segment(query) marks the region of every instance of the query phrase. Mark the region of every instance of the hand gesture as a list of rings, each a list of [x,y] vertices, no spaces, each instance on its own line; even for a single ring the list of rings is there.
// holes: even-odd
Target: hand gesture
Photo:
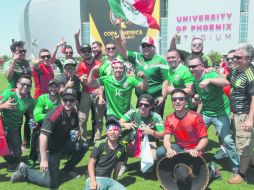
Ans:
[[[14,109],[17,103],[13,103],[14,98],[9,98],[6,102],[2,104],[2,108],[5,109],[12,109],[10,110]]]
[[[130,129],[135,130],[135,124],[131,122],[132,123],[124,123],[122,126],[122,127],[127,129],[130,130]]]
[[[162,96],[160,97],[159,98],[155,100],[155,105],[158,106],[162,104],[165,100]]]
[[[144,72],[140,71],[138,71],[137,76],[141,78],[145,78],[145,76]]]
[[[141,128],[141,129],[144,135],[152,135],[154,131],[155,130],[153,130],[149,127],[145,127]]]
[[[66,83],[65,87],[72,88],[74,87],[74,81],[72,81],[71,77],[67,83]]]
[[[176,151],[172,149],[168,149],[166,155],[168,158],[171,158],[175,156],[176,154],[177,156],[177,152]]]
[[[207,88],[207,87],[210,82],[210,80],[209,79],[205,79],[207,80],[203,80],[202,83],[201,81],[199,85],[201,89],[203,89]]]
[[[188,152],[192,157],[198,157],[199,155],[199,151],[195,149],[191,149],[187,150],[184,151]]]
[[[74,33],[74,37],[75,39],[79,39],[80,32],[80,28],[78,32]]]
[[[20,58],[21,54],[19,53],[14,53],[13,57],[12,60],[13,58],[13,63],[20,63],[21,62]]]
[[[240,124],[240,128],[242,128],[246,131],[251,131],[253,128],[253,121],[252,121],[248,119],[247,118],[241,126]]]
[[[168,86],[168,90],[167,88],[168,94],[171,94],[174,89],[175,89],[173,85]]]
[[[100,105],[104,105],[106,103],[103,97],[99,96],[98,101],[99,106]]]
[[[65,42],[64,37],[62,37],[61,40],[56,46],[59,47],[63,45],[66,45],[66,40]]]
[[[41,160],[40,165],[40,170],[44,173],[48,171],[48,161],[46,160]]]

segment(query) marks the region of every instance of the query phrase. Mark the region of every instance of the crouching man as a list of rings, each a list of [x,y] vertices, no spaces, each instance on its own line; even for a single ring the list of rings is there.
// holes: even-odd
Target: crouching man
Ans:
[[[172,102],[175,112],[167,116],[165,122],[165,133],[163,142],[164,146],[158,148],[156,153],[158,158],[166,155],[168,158],[174,157],[177,153],[184,152],[188,152],[191,156],[196,157],[203,155],[204,150],[208,142],[208,136],[205,124],[203,119],[201,115],[185,108],[186,104],[187,96],[185,91],[181,89],[173,89],[171,97]],[[175,144],[171,144],[171,138],[173,135],[175,138]]]
[[[116,118],[109,116],[106,125],[106,132],[107,138],[98,142],[95,146],[92,153],[89,161],[88,168],[89,177],[86,182],[85,190],[94,190],[98,189],[109,190],[125,190],[126,188],[121,184],[115,180],[125,156],[125,150],[123,146],[118,142],[119,135],[121,134],[121,128],[120,124]],[[113,177],[114,179],[111,178],[111,174],[114,169]]]
[[[66,88],[61,94],[61,105],[50,111],[48,113],[42,125],[40,137],[40,152],[41,156],[40,167],[40,171],[34,169],[30,169],[25,163],[21,162],[14,173],[11,178],[11,182],[15,182],[21,179],[21,178],[25,178],[29,181],[44,186],[54,188],[58,187],[59,172],[60,160],[62,155],[66,153],[70,154],[70,159],[66,163],[63,169],[64,173],[74,176],[73,168],[81,161],[85,154],[88,149],[88,145],[80,139],[79,123],[78,114],[75,108],[77,101],[77,90],[70,88]]]

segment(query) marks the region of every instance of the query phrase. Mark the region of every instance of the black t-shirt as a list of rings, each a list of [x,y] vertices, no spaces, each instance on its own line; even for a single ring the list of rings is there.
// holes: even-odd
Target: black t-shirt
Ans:
[[[51,152],[59,152],[66,142],[70,140],[70,131],[73,129],[79,130],[79,123],[78,114],[74,109],[71,113],[69,118],[68,116],[62,105],[61,105],[48,112],[44,121],[42,125],[41,133],[45,134],[48,138],[48,150]]]
[[[111,150],[108,145],[107,140],[108,139],[104,139],[97,143],[94,148],[92,153],[91,154],[91,158],[93,158],[96,160],[95,169],[95,176],[106,177],[111,177],[111,174],[115,166],[118,161],[124,161],[125,154],[125,150],[123,146],[122,145],[118,143],[118,147],[114,150]]]

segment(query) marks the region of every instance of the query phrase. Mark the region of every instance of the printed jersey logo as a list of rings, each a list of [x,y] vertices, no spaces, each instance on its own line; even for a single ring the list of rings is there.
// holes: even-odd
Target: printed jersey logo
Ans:
[[[128,87],[128,83],[127,82],[123,84],[123,87],[126,88]]]
[[[116,153],[118,154],[116,155],[118,159],[120,158],[122,154],[120,150]]]
[[[119,89],[116,89],[115,92],[115,96],[121,96],[121,93]]]
[[[238,87],[241,85],[241,81],[242,80],[238,79],[235,84],[237,88]]]

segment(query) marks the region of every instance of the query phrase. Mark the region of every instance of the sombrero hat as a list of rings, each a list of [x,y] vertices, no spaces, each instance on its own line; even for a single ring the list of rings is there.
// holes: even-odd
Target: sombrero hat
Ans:
[[[164,157],[159,160],[157,164],[156,171],[158,179],[161,185],[164,190],[205,190],[208,184],[209,180],[209,172],[207,164],[205,160],[201,157],[193,157],[188,154],[190,153],[178,153],[177,155],[171,158]]]

